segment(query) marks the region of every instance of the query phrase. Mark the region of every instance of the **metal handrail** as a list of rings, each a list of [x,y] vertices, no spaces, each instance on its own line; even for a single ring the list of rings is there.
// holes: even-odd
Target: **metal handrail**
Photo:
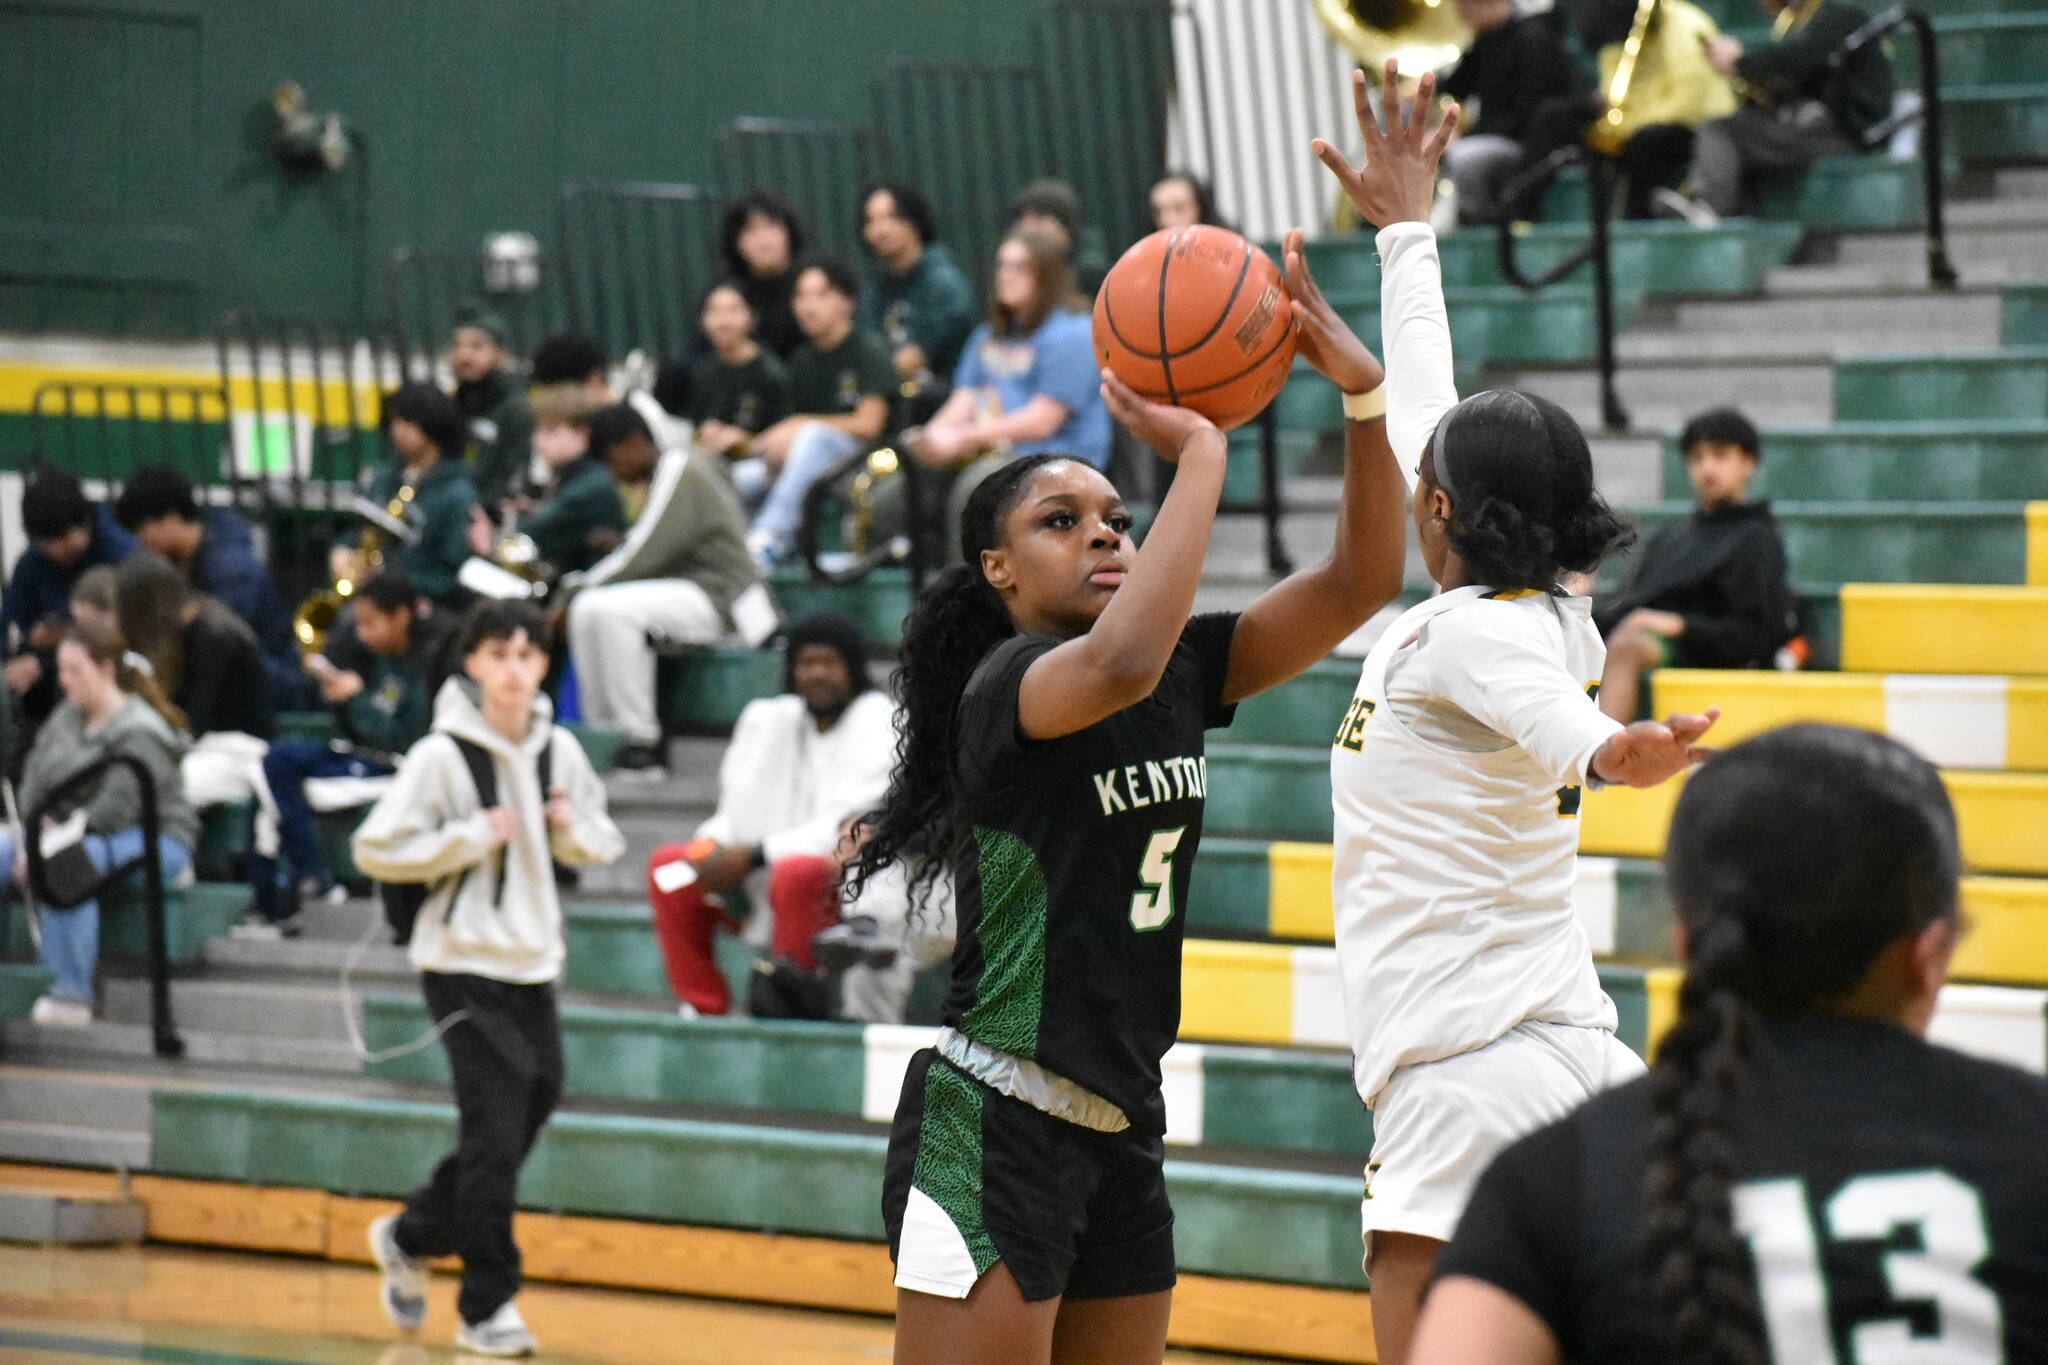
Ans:
[[[143,873],[153,1044],[156,1056],[173,1059],[184,1055],[184,1043],[175,1029],[170,1000],[164,875],[160,860],[160,821],[155,781],[146,764],[132,754],[108,753],[71,774],[50,791],[36,807],[24,814],[24,851],[30,890],[41,904],[70,908],[93,898],[140,867]],[[68,795],[94,781],[116,766],[128,768],[136,777],[141,803],[142,852],[135,858],[106,868],[83,894],[65,904],[53,895],[47,883],[40,841],[35,835],[48,811]]]
[[[1922,124],[1920,158],[1922,162],[1927,262],[1930,282],[1934,287],[1953,288],[1959,284],[1959,277],[1947,250],[1944,215],[1944,126],[1939,90],[1939,57],[1937,36],[1930,20],[1921,12],[1900,7],[1878,16],[1854,32],[1829,59],[1830,68],[1837,71],[1858,53],[1902,27],[1911,29],[1919,48],[1918,77],[1920,100],[1918,108],[1897,113],[1865,131],[1860,140],[1867,151],[1883,145],[1900,129],[1917,120]]]
[[[1585,164],[1589,183],[1588,208],[1589,239],[1585,245],[1569,254],[1534,280],[1522,271],[1517,255],[1519,238],[1510,219],[1504,216],[1498,224],[1496,241],[1500,267],[1506,279],[1525,292],[1534,293],[1569,276],[1590,260],[1593,268],[1593,289],[1596,314],[1596,347],[1600,378],[1602,421],[1608,431],[1626,430],[1631,418],[1618,393],[1611,246],[1608,216],[1612,198],[1611,168],[1607,159],[1580,142],[1560,148],[1514,175],[1501,190],[1502,202],[1514,203],[1573,163]]]

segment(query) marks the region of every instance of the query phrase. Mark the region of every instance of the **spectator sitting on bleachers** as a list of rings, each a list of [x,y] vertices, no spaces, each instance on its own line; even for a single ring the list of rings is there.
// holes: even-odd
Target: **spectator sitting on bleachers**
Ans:
[[[216,599],[239,617],[256,637],[274,704],[282,710],[298,705],[303,695],[298,650],[290,618],[268,569],[259,558],[251,525],[237,512],[227,507],[199,508],[192,483],[173,466],[159,463],[141,466],[132,475],[114,505],[115,517],[143,546],[167,559],[183,573],[191,589]]]
[[[1050,238],[1058,245],[1082,302],[1092,302],[1106,274],[1106,267],[1086,254],[1083,243],[1085,212],[1080,196],[1068,182],[1055,177],[1042,177],[1029,182],[1012,201],[1008,231],[1028,231]]]
[[[72,625],[57,648],[57,673],[64,699],[38,733],[27,758],[19,795],[24,819],[69,777],[108,754],[126,754],[144,762],[155,786],[159,831],[158,860],[167,882],[186,873],[197,836],[197,819],[178,782],[178,763],[186,745],[179,716],[146,674],[133,667],[117,634],[102,625]],[[36,1003],[31,1018],[41,1024],[82,1026],[90,1023],[100,932],[98,901],[87,900],[68,910],[45,907],[41,913],[39,957],[55,978],[49,993]],[[43,815],[59,823],[83,813],[85,851],[99,871],[137,857],[143,850],[141,795],[135,775],[118,766]],[[26,858],[5,829],[0,827],[0,862],[14,885],[26,886]]]
[[[793,302],[797,265],[807,250],[807,232],[799,213],[777,194],[757,190],[741,196],[727,208],[721,225],[720,244],[725,278],[739,281],[756,318],[755,337],[771,354],[787,363],[806,339],[795,314]]]
[[[584,573],[566,575],[558,587],[556,611],[566,612],[567,632],[585,720],[622,731],[624,742],[613,765],[623,776],[660,780],[666,772],[655,700],[655,648],[714,643],[736,628],[752,644],[774,631],[776,615],[745,542],[744,524],[734,493],[709,456],[687,448],[658,453],[645,419],[632,407],[615,403],[592,416],[589,451],[644,508],[620,546]]]
[[[80,576],[72,588],[69,604],[72,620],[79,625],[102,626],[119,635],[116,601],[117,569],[115,565],[96,565]]]
[[[120,635],[129,650],[143,658],[155,683],[181,714],[194,743],[180,764],[186,798],[197,808],[254,799],[267,742],[275,735],[275,711],[255,637],[242,620],[215,599],[193,592],[174,566],[155,553],[142,549],[118,566],[116,582],[116,611]]]
[[[1767,500],[1748,501],[1747,488],[1762,455],[1757,429],[1739,412],[1723,407],[1694,416],[1680,436],[1680,446],[1699,504],[1692,517],[1663,526],[1645,545],[1625,586],[1596,604],[1595,620],[1607,642],[1607,659],[1598,699],[1604,712],[1627,725],[1637,718],[1641,678],[1660,667],[1751,668],[1771,666],[1779,648],[1798,631],[1796,603],[1788,583],[1785,550]]]
[[[515,531],[531,538],[543,561],[561,573],[585,570],[620,543],[626,522],[618,487],[605,465],[589,451],[591,417],[597,409],[585,388],[575,385],[557,385],[534,389],[530,402],[535,423],[532,450],[549,472],[548,486],[539,491],[540,501],[517,516]],[[479,506],[472,519],[471,547],[479,556],[490,557],[497,531]]]
[[[525,383],[506,355],[507,328],[499,314],[470,306],[458,312],[451,336],[449,364],[456,381],[453,398],[469,427],[468,461],[479,499],[490,507],[522,491],[530,461],[533,422],[525,394]]]
[[[1051,238],[1022,228],[1005,237],[995,255],[989,318],[971,336],[953,378],[952,396],[924,427],[905,432],[904,441],[921,465],[939,475],[931,481],[949,489],[942,495],[935,489],[923,505],[943,519],[939,527],[954,527],[973,487],[1010,457],[1047,452],[1069,454],[1101,470],[1108,464],[1113,429],[1100,393],[1100,370],[1094,355],[1089,315],[1067,307],[1074,294],[1065,255]]]
[[[894,181],[870,185],[862,200],[863,240],[880,268],[861,291],[857,326],[889,344],[900,380],[927,394],[950,376],[975,321],[975,292],[940,241],[937,221],[928,201],[914,188]]]
[[[1862,151],[1862,136],[1891,114],[1894,77],[1883,43],[1870,44],[1837,66],[1832,59],[1850,36],[1870,20],[1867,12],[1842,0],[1762,0],[1776,18],[1773,40],[1749,50],[1735,37],[1720,36],[1707,45],[1708,57],[1723,74],[1743,81],[1772,100],[1770,108],[1747,102],[1731,115],[1708,122],[1699,129],[1693,160],[1692,200],[1710,212],[1692,215],[1696,223],[1749,212],[1760,181],[1801,175],[1820,157]]]
[[[881,438],[898,385],[895,367],[884,341],[855,327],[854,314],[860,285],[849,266],[834,258],[814,258],[799,267],[794,304],[807,341],[790,363],[792,415],[763,431],[751,445],[774,473],[774,480],[748,534],[748,546],[766,566],[789,556],[800,520],[804,493],[830,466]]]
[[[1659,0],[1635,59],[1621,112],[1615,163],[1624,187],[1624,215],[1630,219],[1650,219],[1660,206],[1685,210],[1675,195],[1690,170],[1698,127],[1735,111],[1738,102],[1731,84],[1709,61],[1706,48],[1720,33],[1712,18],[1688,0]],[[1580,38],[1598,54],[1600,89],[1588,98],[1584,120],[1600,120],[1610,113],[1606,97],[1623,62],[1637,12],[1636,0],[1584,0],[1576,14]],[[1573,126],[1569,135],[1576,140],[1585,129]]]
[[[637,390],[622,394],[615,391],[608,372],[608,358],[602,342],[587,334],[563,333],[546,338],[535,351],[529,380],[535,389],[571,383],[584,387],[595,408],[619,401],[627,402],[643,417],[660,451],[680,448],[686,444],[687,430],[651,391]],[[532,483],[546,483],[548,472],[536,462],[528,471]],[[637,510],[629,499],[626,508],[629,521],[637,518]]]
[[[17,559],[0,605],[0,649],[6,686],[14,695],[16,720],[30,730],[51,712],[59,698],[55,659],[56,647],[70,621],[69,597],[76,580],[93,566],[118,563],[134,550],[136,543],[106,509],[90,503],[79,480],[69,472],[45,468],[32,475],[22,491],[20,508],[23,527],[30,544]]]
[[[1148,210],[1155,231],[1201,225],[1228,226],[1215,209],[1212,191],[1206,181],[1190,172],[1171,171],[1153,184],[1148,193]]]
[[[298,909],[309,902],[334,899],[339,888],[315,835],[313,812],[344,809],[376,800],[399,758],[430,729],[435,695],[453,670],[454,619],[424,607],[404,571],[384,568],[356,590],[351,618],[329,635],[325,652],[306,661],[340,733],[338,740],[278,739],[263,758],[251,876],[255,897],[253,910],[234,931],[239,938],[274,939],[296,935]]]
[[[773,959],[804,973],[815,972],[812,939],[839,918],[837,853],[843,825],[879,804],[893,767],[895,706],[870,684],[859,627],[837,613],[818,613],[797,622],[789,630],[783,694],[753,701],[742,711],[721,764],[718,808],[689,841],[663,845],[649,857],[648,883],[655,927],[672,987],[686,1016],[725,1014],[731,995],[714,957],[713,934],[725,914],[723,896],[744,883],[754,912],[754,938],[768,938]],[[823,982],[814,978],[816,999],[805,1012],[822,1018]]]
[[[470,554],[469,528],[478,497],[461,456],[467,441],[467,426],[453,400],[430,384],[409,381],[385,397],[380,417],[396,457],[375,471],[364,497],[387,512],[394,502],[402,502],[403,519],[414,533],[409,543],[399,543],[383,535],[382,562],[405,571],[424,597],[442,606],[459,609],[470,596],[457,580],[460,569]],[[334,552],[333,572],[359,582],[367,576],[353,535]]]
[[[1529,161],[1531,144],[1557,107],[1582,105],[1584,83],[1553,26],[1540,16],[1517,14],[1511,0],[1457,0],[1458,17],[1476,35],[1457,63],[1439,80],[1439,93],[1468,106],[1476,104],[1476,118],[1446,147],[1441,162],[1455,189],[1458,218],[1467,225],[1495,223],[1505,216],[1527,216],[1527,205],[1503,203],[1499,190]]]
[[[790,415],[790,377],[784,364],[755,338],[756,317],[740,283],[722,280],[705,293],[700,320],[711,347],[691,367],[686,411],[694,426],[694,440],[699,449],[728,461],[723,467],[733,476],[744,504],[757,505],[768,489],[766,466],[750,461],[752,442],[759,433]]]
[[[941,875],[913,894],[908,868],[899,862],[877,871],[841,909],[842,921],[822,931],[812,942],[819,968],[838,977],[841,1018],[867,1023],[901,1024],[919,972],[949,959],[956,943],[952,878]],[[842,867],[853,859],[866,835],[865,825],[855,824],[835,852],[835,861]]]

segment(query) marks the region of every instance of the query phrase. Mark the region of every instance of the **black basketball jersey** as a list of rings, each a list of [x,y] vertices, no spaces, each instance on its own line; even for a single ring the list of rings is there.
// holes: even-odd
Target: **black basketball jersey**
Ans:
[[[1740,1175],[1733,1199],[1736,1227],[1750,1249],[1771,1357],[1780,1365],[1868,1365],[1882,1361],[2048,1361],[2048,1080],[1936,1046],[1890,1024],[1803,1015],[1761,1028],[1735,1127]],[[1437,1273],[1480,1278],[1515,1295],[1549,1324],[1570,1363],[1666,1359],[1641,1250],[1649,1108],[1647,1080],[1596,1097],[1576,1113],[1508,1148],[1483,1178]]]
[[[1234,710],[1221,701],[1236,615],[1210,615],[1190,620],[1152,696],[1083,730],[1044,742],[1021,737],[1017,713],[1020,682],[1033,661],[1059,643],[1041,636],[1017,636],[993,650],[975,671],[962,698],[956,772],[973,838],[955,862],[958,930],[945,1022],[972,1039],[1039,1064],[1117,1104],[1141,1133],[1164,1132],[1159,1063],[1177,1034],[1185,895],[1200,836],[1207,777],[1203,732],[1228,724]]]

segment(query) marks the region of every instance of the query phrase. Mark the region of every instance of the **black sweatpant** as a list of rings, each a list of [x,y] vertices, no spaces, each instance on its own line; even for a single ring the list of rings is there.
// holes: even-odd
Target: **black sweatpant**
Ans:
[[[516,985],[478,976],[429,972],[421,974],[426,1003],[437,1024],[461,1009],[468,1017],[443,1033],[458,1110],[458,1142],[425,1184],[411,1194],[395,1230],[398,1245],[407,1255],[422,1259],[454,1254],[464,1262],[458,1308],[465,1323],[483,1322],[519,1291],[522,1261],[511,1231],[519,1169],[561,1095],[564,1068],[559,1019],[552,984]]]

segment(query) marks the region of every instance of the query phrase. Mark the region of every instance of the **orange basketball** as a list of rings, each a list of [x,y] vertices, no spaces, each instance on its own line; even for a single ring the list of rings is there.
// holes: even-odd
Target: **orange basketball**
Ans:
[[[1156,231],[1130,248],[1110,270],[1095,300],[1092,335],[1098,360],[1140,395],[1198,411],[1226,430],[1252,420],[1270,403],[1286,379],[1296,348],[1297,326],[1284,276],[1268,255],[1236,233],[1212,225]]]

